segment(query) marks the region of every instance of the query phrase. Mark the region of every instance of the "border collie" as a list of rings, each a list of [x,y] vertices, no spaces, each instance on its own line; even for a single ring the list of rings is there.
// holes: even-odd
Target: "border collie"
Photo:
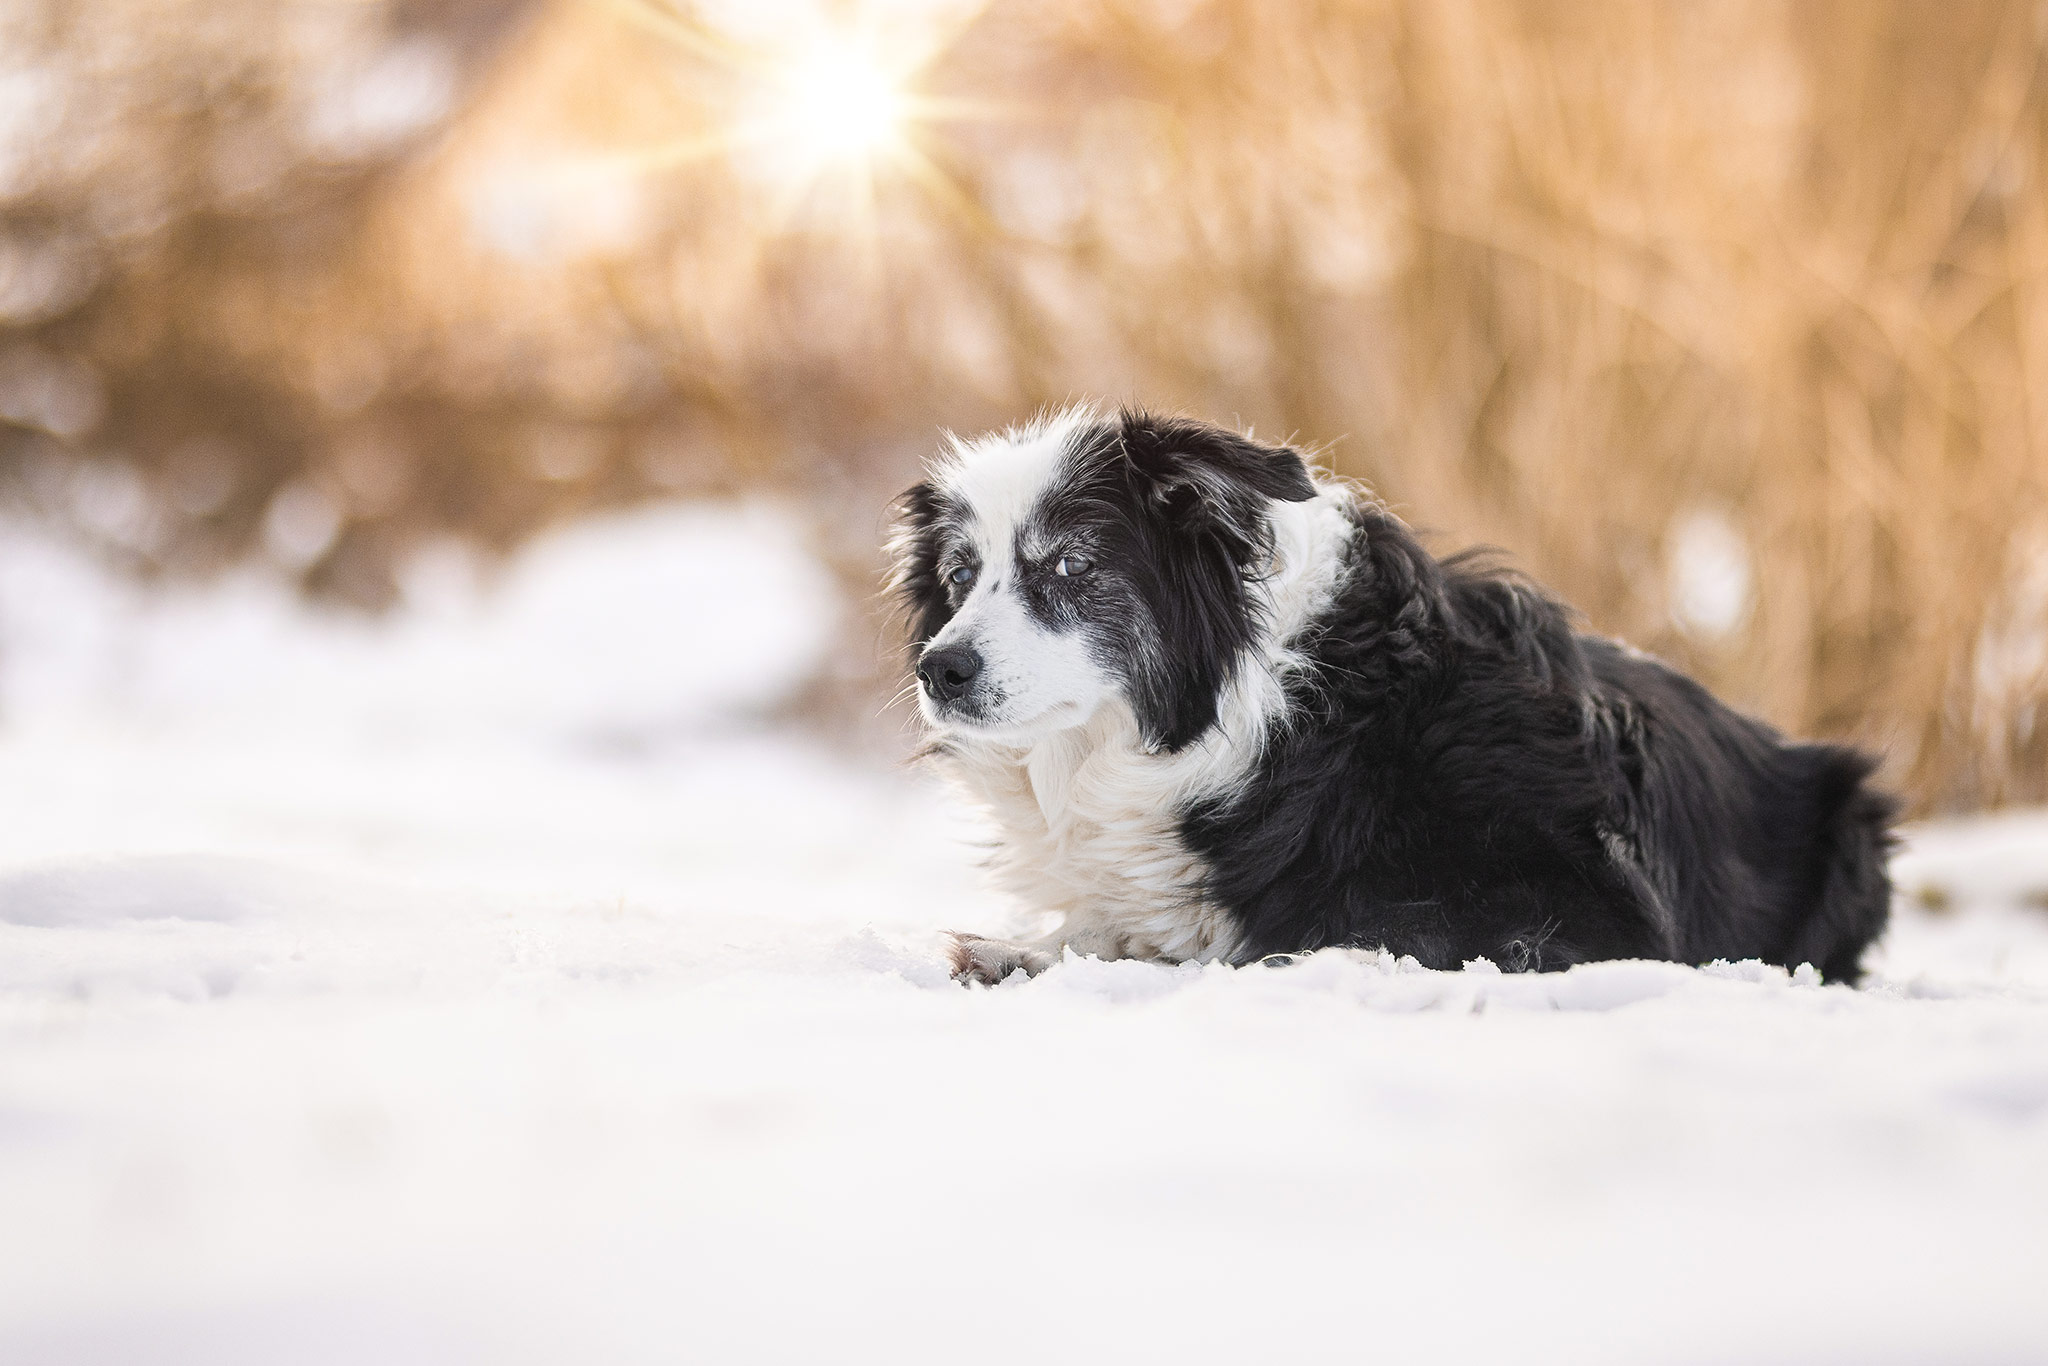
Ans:
[[[893,552],[896,590],[910,615],[918,696],[935,755],[994,817],[996,876],[1030,908],[1064,916],[1057,931],[1022,943],[955,934],[951,962],[959,980],[991,983],[1051,966],[1062,954],[1243,963],[1330,946],[1381,948],[1439,969],[1482,957],[1507,970],[1553,970],[1591,959],[1764,960],[1854,982],[1862,953],[1887,923],[1891,799],[1867,785],[1874,761],[1850,748],[1789,742],[1653,658],[1575,628],[1569,610],[1531,583],[1471,553],[1435,559],[1387,508],[1347,484],[1313,474],[1297,452],[1190,419],[1079,408],[952,447],[905,499]]]

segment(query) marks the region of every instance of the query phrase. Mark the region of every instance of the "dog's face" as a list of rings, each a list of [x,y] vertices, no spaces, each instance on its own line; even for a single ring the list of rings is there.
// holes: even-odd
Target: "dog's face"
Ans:
[[[1087,721],[1111,697],[1129,704],[1148,745],[1171,752],[1192,743],[1216,718],[1219,693],[1259,626],[1249,586],[1271,561],[1270,501],[1310,499],[1316,492],[1299,455],[1210,425],[1128,411],[1108,418],[1082,412],[956,446],[931,478],[905,494],[903,529],[896,543],[897,585],[912,616],[914,660],[923,715],[941,731],[1022,745]]]

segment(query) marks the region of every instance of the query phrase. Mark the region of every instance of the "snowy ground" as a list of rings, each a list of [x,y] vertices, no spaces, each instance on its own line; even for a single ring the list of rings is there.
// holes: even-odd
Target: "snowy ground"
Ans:
[[[955,987],[937,966],[935,928],[997,929],[1006,912],[977,887],[967,826],[915,775],[861,768],[751,718],[814,663],[832,628],[831,593],[770,510],[645,512],[552,536],[486,584],[453,552],[421,563],[400,616],[376,627],[306,615],[255,581],[153,598],[117,586],[20,526],[0,526],[0,1362],[195,1362],[1172,1360],[2037,1362],[2048,1358],[2048,856],[2048,815],[2023,815],[1916,831],[1899,880],[1947,913],[1908,907],[1861,992],[1763,968],[1604,964],[1542,979],[1418,971],[1363,954],[1244,971],[1075,962],[992,991]]]

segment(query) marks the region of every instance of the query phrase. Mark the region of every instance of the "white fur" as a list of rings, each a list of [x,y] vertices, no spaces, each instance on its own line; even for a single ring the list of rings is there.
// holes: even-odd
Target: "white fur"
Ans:
[[[1073,408],[1024,428],[970,442],[954,442],[952,459],[936,474],[941,485],[975,514],[971,531],[983,572],[954,616],[926,647],[932,651],[960,642],[972,642],[982,657],[986,685],[1005,700],[975,728],[980,739],[1023,744],[1088,721],[1115,690],[1115,683],[1089,655],[1085,642],[1074,634],[1049,631],[1027,610],[1013,576],[1015,539],[1056,477],[1064,446],[1076,427],[1097,418],[1092,408]],[[940,715],[927,695],[919,694],[926,721],[939,728],[960,725]]]
[[[977,583],[957,614],[926,648],[935,650],[962,641],[972,641],[981,656],[985,685],[1004,699],[974,729],[981,738],[1024,743],[1086,722],[1114,692],[1114,682],[1090,655],[1085,642],[1077,634],[1048,631],[1015,593],[1005,565]],[[928,695],[919,694],[926,720],[939,727],[961,727],[939,714]]]
[[[936,476],[945,487],[973,509],[989,539],[984,548],[999,548],[1006,557],[1016,528],[1024,523],[1050,484],[1068,440],[1078,428],[1099,420],[1099,414],[1091,407],[1077,405],[1021,427],[964,441],[953,439],[950,458]]]
[[[1085,656],[1062,656],[1075,642],[1028,625],[1029,616],[992,571],[934,643],[973,634],[991,667],[1029,693],[1007,730],[938,724],[945,765],[989,813],[1000,832],[991,866],[999,882],[1032,910],[1061,913],[1062,925],[1039,939],[1019,943],[963,937],[954,952],[962,976],[992,982],[1018,967],[1034,973],[1067,949],[1104,958],[1214,959],[1231,955],[1238,941],[1230,916],[1201,897],[1201,862],[1179,839],[1176,816],[1191,802],[1227,793],[1250,773],[1270,724],[1285,706],[1284,680],[1305,663],[1292,647],[1301,630],[1328,605],[1338,586],[1355,493],[1343,484],[1319,481],[1313,500],[1270,503],[1276,553],[1271,572],[1258,584],[1265,626],[1224,689],[1215,727],[1177,754],[1148,751],[1132,713],[1111,681]],[[953,465],[940,477],[975,510],[986,566],[1009,565],[1011,538],[1048,487],[1069,425],[1059,419],[1010,436],[957,447]],[[1073,705],[1047,713],[1031,709],[1048,701]]]

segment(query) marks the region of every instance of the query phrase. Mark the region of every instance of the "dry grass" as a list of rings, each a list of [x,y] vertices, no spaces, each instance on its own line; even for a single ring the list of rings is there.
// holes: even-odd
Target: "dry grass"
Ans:
[[[1393,307],[1401,342],[1392,431],[1360,460],[1429,517],[1515,548],[1603,625],[1675,658],[1795,731],[1859,739],[1888,753],[1893,776],[1928,806],[2043,798],[2043,513],[2048,510],[2047,388],[2040,36],[2031,6],[1578,6],[1554,10],[1487,4],[1417,7],[1403,100],[1417,133],[1400,158],[1417,237]],[[1741,531],[1753,562],[1754,607],[1731,631],[1688,633],[1672,621],[1667,538],[1695,508],[1715,509]]]
[[[1089,226],[1062,262],[1081,312],[1107,307],[1133,392],[1177,392],[1199,408],[1338,443],[1330,457],[1451,541],[1506,546],[1606,628],[1668,656],[1792,730],[1871,744],[1923,808],[2048,797],[2041,701],[2048,690],[2048,351],[2048,181],[2043,178],[2042,34],[2032,5],[1531,3],[1526,0],[1415,0],[1297,7],[1202,6],[1208,40],[1152,53],[1135,92],[1143,168],[1170,167],[1090,196]],[[1687,624],[1675,609],[1677,540],[1704,520],[1747,563],[1751,594],[1723,621]],[[1144,46],[1128,17],[1088,30],[1082,49]],[[1045,391],[1083,385],[1096,368],[1063,365]]]
[[[961,0],[962,35],[920,78],[928,92],[997,100],[1005,116],[917,130],[937,175],[880,174],[856,215],[829,192],[794,201],[736,153],[680,162],[619,189],[591,170],[622,150],[716,134],[734,76],[598,0],[560,0],[478,53],[447,126],[363,164],[284,175],[285,191],[224,201],[198,172],[294,108],[281,58],[240,52],[239,98],[268,124],[205,95],[222,55],[171,23],[126,76],[95,55],[98,97],[155,112],[104,182],[129,188],[164,173],[165,228],[101,232],[91,176],[0,199],[0,233],[20,241],[105,239],[90,291],[58,315],[0,322],[0,353],[21,342],[101,377],[105,416],[65,446],[0,430],[0,459],[34,474],[66,461],[139,470],[160,514],[120,533],[140,561],[178,564],[192,545],[259,546],[277,497],[311,489],[337,510],[339,532],[304,572],[315,587],[372,602],[390,589],[380,566],[446,527],[503,542],[574,508],[658,491],[771,484],[809,498],[851,582],[871,583],[881,508],[944,424],[970,429],[1080,394],[1142,399],[1313,441],[1449,545],[1498,544],[1612,631],[1670,657],[1791,730],[1872,744],[1922,809],[2048,798],[2048,212],[2040,20],[2032,3],[1739,0],[1660,5],[1631,0]],[[476,204],[521,172],[543,232],[515,252],[475,230]],[[260,31],[278,52],[313,53],[262,0],[153,0],[178,12],[264,13],[268,27],[213,23],[208,44]],[[229,465],[231,492],[209,503],[181,493],[195,449]],[[52,17],[36,39],[58,56],[139,24],[65,26]],[[387,6],[475,33],[476,4]],[[878,632],[862,684],[884,694],[893,668]],[[1687,579],[1705,552],[1750,589]],[[88,0],[132,21],[152,0]]]

